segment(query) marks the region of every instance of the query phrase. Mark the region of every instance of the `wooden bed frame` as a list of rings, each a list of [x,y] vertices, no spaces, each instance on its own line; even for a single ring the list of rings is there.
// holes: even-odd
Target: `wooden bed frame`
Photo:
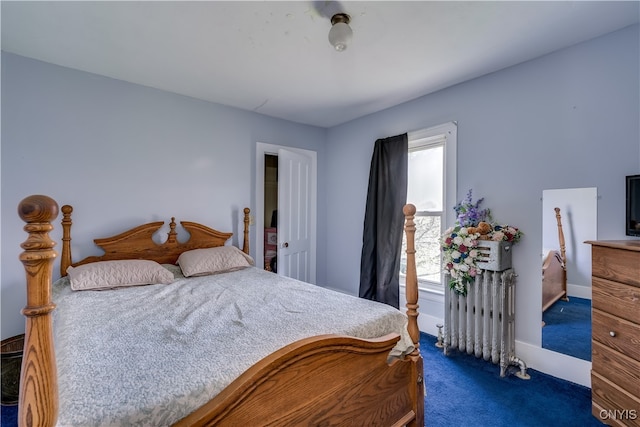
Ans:
[[[542,286],[543,294],[542,311],[544,312],[549,308],[557,301],[561,299],[568,301],[567,286],[566,259],[566,255],[565,240],[563,232],[560,210],[560,208],[554,208],[557,222],[559,245],[560,251],[550,251],[544,261],[542,269]]]
[[[404,210],[407,241],[407,269],[406,286],[408,330],[416,349],[404,359],[388,363],[387,356],[400,337],[394,334],[370,340],[332,335],[310,337],[291,344],[266,357],[251,367],[208,403],[178,422],[176,426],[235,425],[345,425],[424,426],[424,410],[423,362],[419,352],[418,299],[414,238],[414,205],[405,205]],[[50,222],[58,216],[58,204],[48,196],[36,195],[25,198],[18,206],[19,215],[26,223],[27,240],[21,245],[24,250],[20,257],[26,271],[27,285],[27,304],[23,311],[26,318],[25,339],[20,388],[18,426],[54,426],[58,413],[57,375],[53,341],[52,312],[56,306],[51,302],[52,265],[55,257],[54,244],[48,234],[53,228]],[[90,257],[73,264],[70,249],[71,207],[66,205],[62,207],[63,243],[60,275],[65,275],[67,266],[108,259],[151,259],[163,263],[174,263],[181,252],[195,248],[223,246],[232,233],[222,233],[196,223],[180,222],[191,235],[189,241],[181,243],[176,240],[175,223],[172,217],[168,239],[164,244],[152,243],[151,237],[164,223],[158,222],[146,224],[109,238],[94,241],[106,251],[101,257]],[[248,253],[249,209],[244,209],[244,251]]]

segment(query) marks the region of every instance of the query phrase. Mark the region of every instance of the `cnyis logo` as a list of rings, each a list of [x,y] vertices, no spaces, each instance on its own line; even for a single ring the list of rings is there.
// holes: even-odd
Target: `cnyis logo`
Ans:
[[[614,410],[604,410],[604,409],[600,411],[599,415],[602,420],[634,420],[638,419],[638,411],[634,409]]]

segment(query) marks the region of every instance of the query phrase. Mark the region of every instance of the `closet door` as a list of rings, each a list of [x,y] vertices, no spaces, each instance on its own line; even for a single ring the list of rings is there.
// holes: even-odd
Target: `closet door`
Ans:
[[[312,282],[311,251],[312,202],[312,159],[302,154],[283,149],[278,149],[278,230],[277,269],[278,274],[290,277],[307,282]]]

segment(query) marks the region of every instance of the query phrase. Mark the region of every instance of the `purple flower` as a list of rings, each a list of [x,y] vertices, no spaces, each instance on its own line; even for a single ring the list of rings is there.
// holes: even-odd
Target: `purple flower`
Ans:
[[[479,199],[474,204],[472,195],[472,191],[470,188],[464,201],[461,201],[453,207],[457,215],[457,223],[464,227],[473,227],[477,226],[479,222],[487,220],[490,216],[490,209],[480,209],[480,206],[484,199],[484,198]]]

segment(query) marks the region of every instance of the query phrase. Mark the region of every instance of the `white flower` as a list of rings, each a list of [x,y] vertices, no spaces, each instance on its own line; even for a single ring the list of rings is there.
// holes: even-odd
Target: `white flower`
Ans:
[[[464,239],[459,235],[453,239],[453,243],[458,246],[463,243]]]
[[[466,294],[466,288],[464,284],[458,281],[457,281],[454,286],[454,291],[460,294]]]

